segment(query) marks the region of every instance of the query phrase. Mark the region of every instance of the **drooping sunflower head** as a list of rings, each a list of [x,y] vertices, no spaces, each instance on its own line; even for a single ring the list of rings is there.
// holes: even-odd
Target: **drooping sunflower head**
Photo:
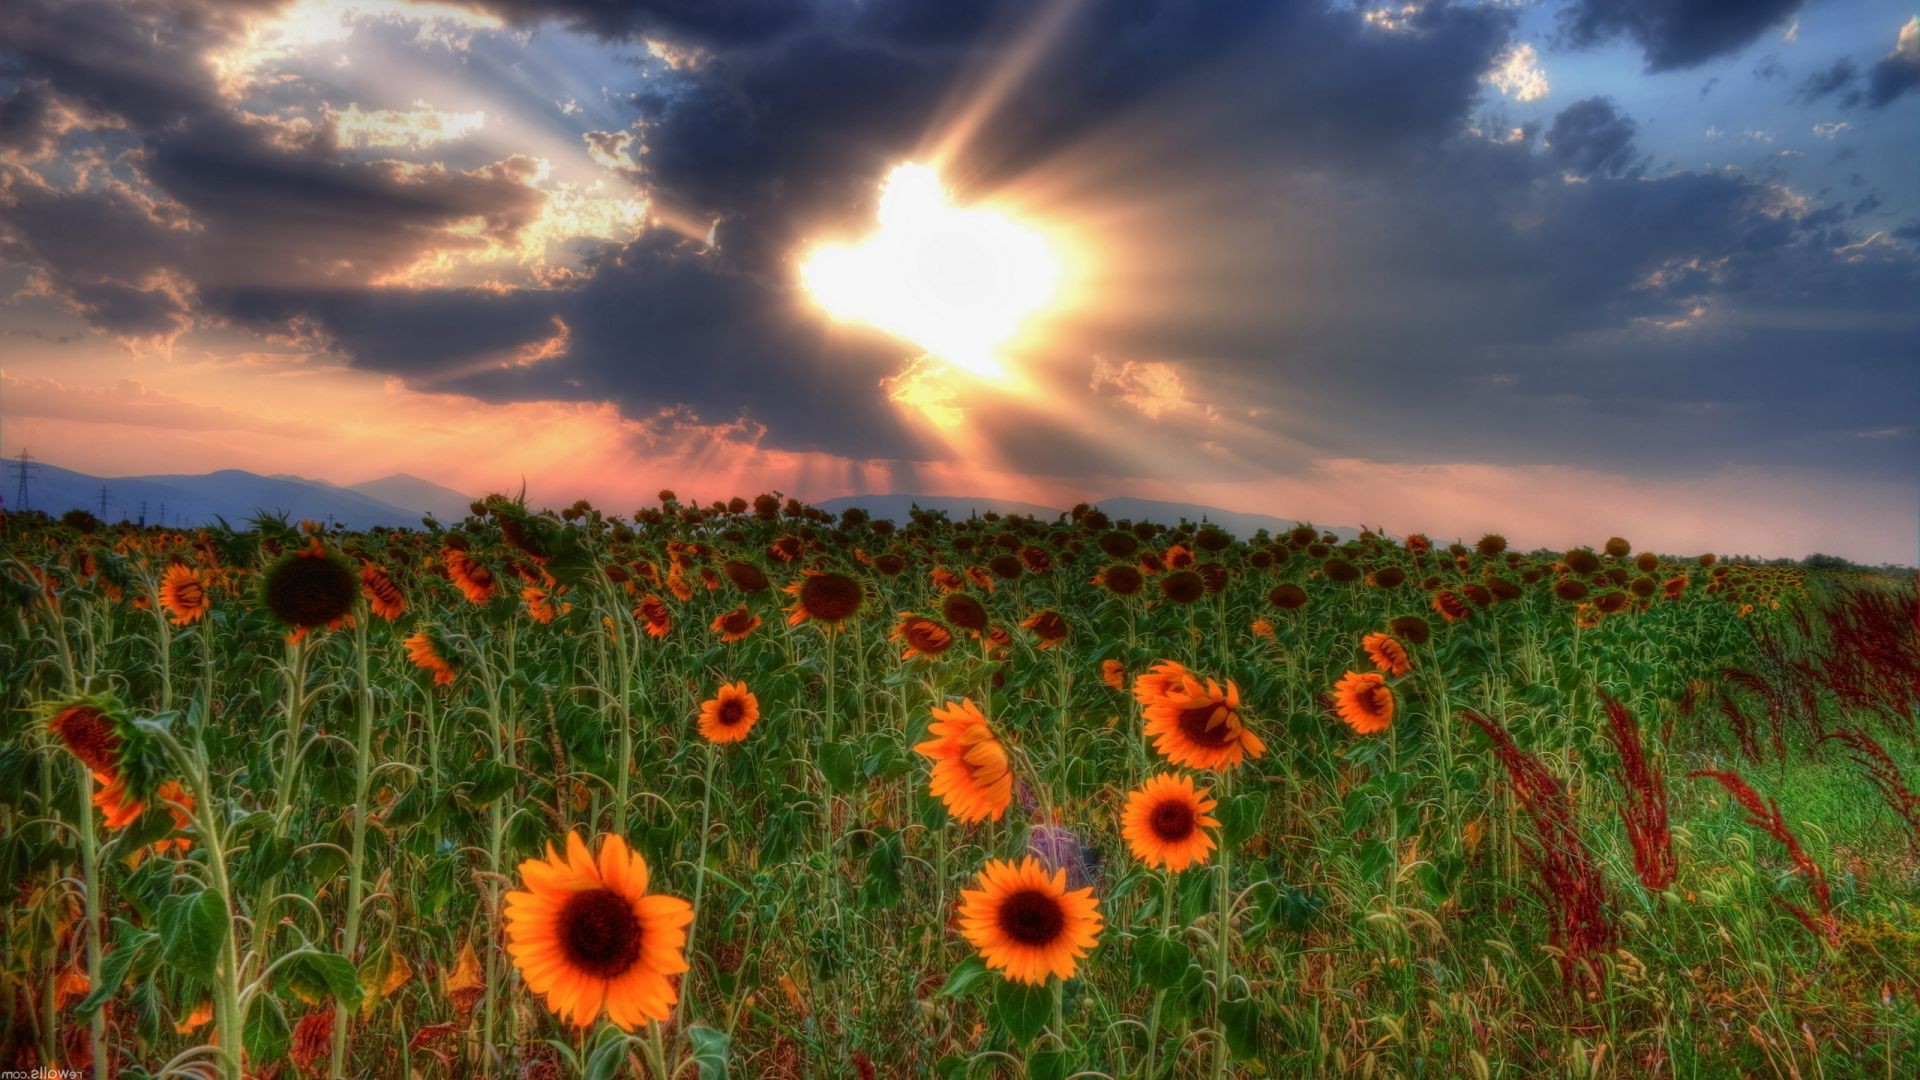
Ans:
[[[405,640],[404,644],[409,661],[416,667],[433,673],[435,685],[449,685],[455,680],[456,670],[451,658],[452,653],[431,627],[421,626]]]
[[[1120,660],[1111,658],[1102,661],[1101,669],[1102,679],[1111,689],[1123,691],[1126,687],[1126,671],[1125,666]]]
[[[203,618],[210,609],[210,599],[205,574],[180,562],[169,565],[159,591],[160,605],[169,613],[169,621],[175,626],[185,626]]]
[[[1405,645],[1386,633],[1373,632],[1362,638],[1362,646],[1369,658],[1380,671],[1393,676],[1406,675],[1411,669],[1411,659]]]
[[[1455,593],[1448,591],[1439,591],[1432,596],[1431,608],[1449,624],[1468,618],[1472,613],[1472,608]]]
[[[1213,678],[1204,680],[1172,662],[1163,662],[1136,680],[1135,695],[1143,702],[1146,719],[1145,734],[1153,743],[1156,751],[1171,762],[1192,768],[1226,770],[1264,754],[1265,743],[1247,727],[1241,715],[1238,685],[1230,681],[1223,686]]]
[[[114,774],[119,771],[122,743],[121,728],[124,718],[112,715],[94,701],[82,701],[64,706],[48,720],[49,731],[72,755],[93,771]]]
[[[941,609],[943,619],[952,624],[977,635],[986,629],[989,623],[989,616],[983,604],[971,594],[960,592],[948,593],[942,602]]]
[[[1045,610],[1034,614],[1020,624],[1023,628],[1032,632],[1039,640],[1039,649],[1050,649],[1060,644],[1068,635],[1068,625],[1064,617],[1055,611]]]
[[[928,789],[931,795],[942,800],[950,814],[962,821],[1001,820],[1012,800],[1014,778],[1010,756],[981,711],[969,698],[957,704],[933,707],[934,722],[929,727],[930,739],[915,746],[916,751],[933,762]]]
[[[285,554],[262,575],[261,594],[263,605],[285,625],[299,631],[339,626],[347,619],[358,596],[359,584],[354,573],[345,561],[325,548],[316,536],[308,547]]]
[[[118,782],[134,802],[148,800],[164,780],[168,767],[165,750],[154,736],[140,728],[134,715],[113,696],[102,694],[71,699],[51,707],[46,714],[47,731],[91,772]]]
[[[1122,834],[1134,856],[1148,865],[1176,872],[1207,860],[1216,843],[1206,829],[1219,827],[1220,822],[1209,815],[1216,805],[1206,789],[1198,789],[1189,776],[1165,772],[1154,777],[1130,794],[1121,815]]]
[[[1283,610],[1294,610],[1302,607],[1308,602],[1308,595],[1298,583],[1287,582],[1276,586],[1269,594],[1269,602]]]
[[[645,860],[616,835],[602,837],[597,858],[575,832],[568,832],[564,857],[548,846],[546,858],[526,860],[519,868],[523,889],[507,893],[505,900],[507,951],[528,985],[558,1017],[581,1028],[591,1026],[603,1013],[624,1031],[669,1018],[679,991],[671,977],[689,970],[684,955],[686,929],[695,914],[686,900],[647,892],[649,872]]]
[[[703,737],[717,744],[726,744],[744,740],[761,717],[757,698],[743,681],[721,686],[715,697],[702,704],[698,720],[699,730]]]
[[[837,630],[858,616],[865,599],[863,587],[856,579],[836,571],[808,570],[801,580],[790,585],[784,590],[797,601],[787,609],[790,615],[789,623],[795,625],[810,621],[817,623],[828,632]]]
[[[1104,922],[1090,888],[1068,891],[1065,869],[1048,872],[1039,860],[1029,855],[1019,862],[991,860],[978,875],[975,889],[962,890],[959,912],[962,933],[979,953],[988,968],[1001,971],[1012,981],[1041,986],[1051,977],[1072,978],[1082,957],[1095,945]]]
[[[360,573],[361,589],[373,613],[390,622],[404,616],[407,610],[407,602],[403,592],[383,568],[371,561],[363,565]]]
[[[732,559],[723,564],[722,571],[731,583],[743,593],[755,594],[769,589],[769,583],[765,575],[755,564],[739,559]]]
[[[1398,616],[1389,622],[1389,630],[1391,634],[1411,645],[1418,646],[1426,643],[1431,637],[1431,627],[1424,618],[1414,615]]]
[[[673,625],[671,611],[665,601],[655,594],[649,594],[643,597],[635,609],[635,616],[645,623],[647,635],[662,639],[671,633]]]
[[[1383,676],[1376,672],[1348,672],[1336,685],[1334,692],[1336,709],[1341,719],[1359,734],[1371,734],[1385,729],[1391,724],[1395,709],[1394,693],[1386,684]]]
[[[901,643],[904,647],[901,655],[903,661],[918,657],[937,658],[950,648],[954,639],[950,629],[933,619],[906,612],[890,634],[891,639]]]
[[[750,611],[746,605],[742,604],[738,608],[716,616],[711,625],[712,631],[718,635],[722,642],[730,643],[743,640],[761,625],[761,619]]]

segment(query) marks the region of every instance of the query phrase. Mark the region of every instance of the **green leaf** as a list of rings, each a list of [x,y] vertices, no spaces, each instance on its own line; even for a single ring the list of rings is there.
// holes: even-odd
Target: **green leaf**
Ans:
[[[360,1005],[362,991],[356,969],[345,957],[334,953],[312,952],[301,957],[292,964],[310,985],[323,989],[351,1012]]]
[[[1257,795],[1249,794],[1239,796],[1229,801],[1224,808],[1223,825],[1223,843],[1229,847],[1238,847],[1253,835],[1257,828],[1265,799]]]
[[[517,776],[516,769],[497,761],[484,761],[476,768],[476,776],[466,796],[475,808],[483,807],[514,789]]]
[[[1029,1080],[1063,1080],[1070,1073],[1068,1054],[1062,1050],[1052,1050],[1033,1053],[1026,1060],[1026,1074]]]
[[[1236,1059],[1245,1060],[1254,1058],[1259,1053],[1260,1035],[1260,1014],[1257,1004],[1251,1000],[1225,1002],[1220,1005],[1220,1021],[1226,1035],[1228,1047]]]
[[[186,975],[203,980],[212,978],[225,937],[228,917],[226,906],[220,895],[210,889],[193,894],[175,894],[162,903],[158,915],[163,952],[168,964]]]
[[[1155,935],[1135,939],[1134,954],[1142,979],[1148,984],[1159,989],[1167,989],[1177,985],[1186,972],[1190,959],[1190,952],[1183,943],[1169,936]]]
[[[291,1032],[282,1007],[277,999],[267,994],[259,994],[251,1001],[243,1032],[243,1044],[249,1058],[255,1061],[277,1061],[285,1055],[291,1044]]]
[[[821,747],[819,760],[822,773],[834,790],[845,794],[853,791],[856,785],[858,757],[856,749],[848,744],[835,743]]]
[[[1045,1029],[1052,1013],[1052,991],[1048,984],[1035,986],[1003,978],[996,989],[994,1005],[994,1016],[1019,1043],[1028,1043]]]
[[[953,969],[948,978],[938,992],[938,996],[958,999],[970,996],[987,972],[984,962],[977,956],[969,956]]]
[[[121,988],[140,951],[149,947],[159,936],[151,932],[130,931],[130,927],[122,924],[113,949],[102,956],[99,980],[75,1009],[81,1018],[88,1018]]]
[[[731,1040],[727,1033],[705,1025],[695,1024],[686,1028],[686,1034],[692,1046],[692,1057],[699,1067],[701,1080],[725,1080],[728,1074],[728,1064]]]
[[[626,1059],[626,1039],[616,1030],[609,1026],[603,1026],[588,1054],[586,1067],[583,1073],[583,1080],[612,1080],[619,1075]]]

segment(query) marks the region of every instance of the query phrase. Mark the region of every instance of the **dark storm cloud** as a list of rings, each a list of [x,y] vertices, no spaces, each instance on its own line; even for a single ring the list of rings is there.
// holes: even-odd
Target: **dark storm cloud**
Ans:
[[[1570,45],[1586,48],[1624,36],[1642,49],[1650,71],[1667,71],[1694,67],[1715,58],[1737,52],[1769,31],[1782,26],[1803,6],[1804,0],[1575,0],[1559,14],[1562,31]]]
[[[1910,91],[1920,88],[1920,48],[1907,48],[1890,53],[1878,60],[1868,72],[1865,99],[1872,108],[1883,108]]]
[[[1617,176],[1638,170],[1632,149],[1636,126],[1630,118],[1620,113],[1613,102],[1603,97],[1594,97],[1569,106],[1557,114],[1545,136],[1552,159],[1573,174],[1581,176]]]
[[[1806,77],[1799,86],[1796,95],[1799,100],[1814,101],[1846,89],[1853,85],[1859,76],[1858,66],[1851,58],[1841,57],[1828,67],[1821,69]]]
[[[479,0],[472,6],[493,12],[517,27],[532,27],[554,21],[569,28],[615,41],[659,37],[678,44],[728,46],[768,39],[810,19],[810,5],[799,0]],[[929,8],[967,5],[929,4]]]

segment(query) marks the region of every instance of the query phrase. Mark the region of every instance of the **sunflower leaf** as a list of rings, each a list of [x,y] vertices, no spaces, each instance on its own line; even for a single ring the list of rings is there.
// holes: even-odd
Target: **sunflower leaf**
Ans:
[[[970,996],[977,988],[980,980],[988,973],[984,963],[978,956],[970,956],[955,967],[938,992],[938,996],[958,999]]]
[[[724,1080],[728,1075],[728,1064],[731,1040],[727,1033],[704,1025],[697,1024],[687,1027],[686,1034],[692,1046],[692,1057],[699,1067],[701,1080]]]
[[[1003,978],[996,989],[994,1011],[996,1019],[1020,1044],[1030,1042],[1045,1029],[1051,1016],[1053,1000],[1050,988],[1044,984],[1035,986]]]
[[[205,890],[194,894],[170,897],[160,907],[158,921],[164,954],[169,965],[196,979],[207,979],[213,975],[224,938],[228,916],[226,905],[218,892]]]
[[[1152,935],[1135,939],[1134,956],[1142,979],[1148,984],[1159,989],[1168,989],[1177,985],[1185,974],[1190,960],[1190,952],[1181,941],[1165,935]]]

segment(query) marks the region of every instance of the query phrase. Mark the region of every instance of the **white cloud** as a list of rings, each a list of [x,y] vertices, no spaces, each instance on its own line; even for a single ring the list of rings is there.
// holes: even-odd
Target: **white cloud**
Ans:
[[[1828,140],[1833,140],[1841,133],[1849,129],[1851,125],[1847,122],[1821,122],[1813,125],[1811,131],[1814,136]]]
[[[351,148],[394,148],[419,149],[439,143],[463,138],[482,128],[486,118],[484,112],[456,113],[439,111],[424,101],[415,100],[412,110],[362,110],[356,102],[344,110],[330,112],[341,145]]]
[[[1518,43],[1505,50],[1495,61],[1495,66],[1482,78],[1503,94],[1521,102],[1532,102],[1546,97],[1551,89],[1545,72],[1539,65],[1536,51],[1530,44]]]

